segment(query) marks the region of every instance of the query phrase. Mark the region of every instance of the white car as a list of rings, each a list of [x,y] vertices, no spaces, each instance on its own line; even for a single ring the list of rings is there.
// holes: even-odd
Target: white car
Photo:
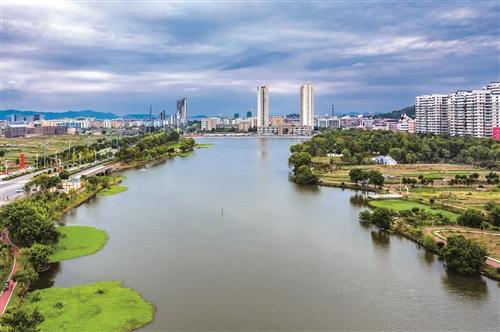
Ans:
[[[18,193],[22,193],[25,191],[22,189],[18,189],[14,192]]]

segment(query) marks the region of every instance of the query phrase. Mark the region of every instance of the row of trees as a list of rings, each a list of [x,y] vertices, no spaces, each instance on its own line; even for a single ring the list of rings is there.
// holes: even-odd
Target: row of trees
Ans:
[[[390,155],[400,163],[426,163],[449,162],[468,164],[476,164],[495,167],[500,159],[500,142],[491,139],[485,138],[438,136],[415,134],[405,132],[377,131],[358,129],[351,129],[345,130],[331,129],[314,136],[311,140],[291,146],[291,152],[306,152],[314,156],[325,156],[329,154],[342,154],[342,161],[347,164],[364,164],[371,163],[371,158],[375,155]]]
[[[193,138],[184,138],[180,139],[178,132],[174,131],[164,131],[156,133],[150,134],[138,138],[135,142],[121,146],[119,150],[116,154],[116,156],[120,161],[129,162],[133,160],[151,160],[175,153],[177,148],[182,152],[191,151],[196,143]]]

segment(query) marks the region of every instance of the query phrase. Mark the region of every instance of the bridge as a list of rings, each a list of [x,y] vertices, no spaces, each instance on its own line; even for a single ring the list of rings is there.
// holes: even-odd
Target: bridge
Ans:
[[[117,169],[117,163],[111,163],[109,164],[101,165],[90,168],[82,171],[75,174],[75,176],[79,176],[77,175],[88,177],[96,175],[103,175],[108,174],[113,171]]]

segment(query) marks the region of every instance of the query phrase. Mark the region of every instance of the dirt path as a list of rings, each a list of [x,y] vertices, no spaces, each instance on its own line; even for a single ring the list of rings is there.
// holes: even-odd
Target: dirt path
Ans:
[[[430,228],[426,228],[425,230],[428,235],[432,236],[432,237],[435,242],[440,242],[446,244],[446,238],[442,235],[439,234],[439,231],[443,229],[440,228],[432,227]],[[454,230],[458,232],[468,232],[478,234],[487,234],[496,236],[500,236],[500,233],[493,233],[485,231],[466,230],[458,228],[451,227],[446,229],[450,230]],[[500,261],[497,260],[491,257],[486,256],[486,260],[485,263],[490,266],[494,268],[500,268]]]

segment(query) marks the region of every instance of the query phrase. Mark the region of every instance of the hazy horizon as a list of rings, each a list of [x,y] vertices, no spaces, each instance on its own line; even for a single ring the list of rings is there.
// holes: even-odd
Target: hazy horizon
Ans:
[[[500,4],[496,1],[449,1],[442,3],[359,2],[355,3],[293,2],[221,2],[211,3],[131,2],[111,3],[53,1],[42,4],[35,1],[2,1],[2,110],[13,109],[53,112],[73,110],[91,110],[118,114],[147,113],[151,103],[155,114],[164,109],[169,115],[174,112],[176,99],[187,96],[190,115],[230,115],[255,110],[257,85],[270,84],[270,114],[297,113],[299,108],[299,86],[307,81],[315,83],[316,114],[330,113],[332,103],[337,113],[357,113],[386,112],[412,105],[417,94],[446,93],[461,89],[477,89],[491,81],[499,80],[500,21]]]

